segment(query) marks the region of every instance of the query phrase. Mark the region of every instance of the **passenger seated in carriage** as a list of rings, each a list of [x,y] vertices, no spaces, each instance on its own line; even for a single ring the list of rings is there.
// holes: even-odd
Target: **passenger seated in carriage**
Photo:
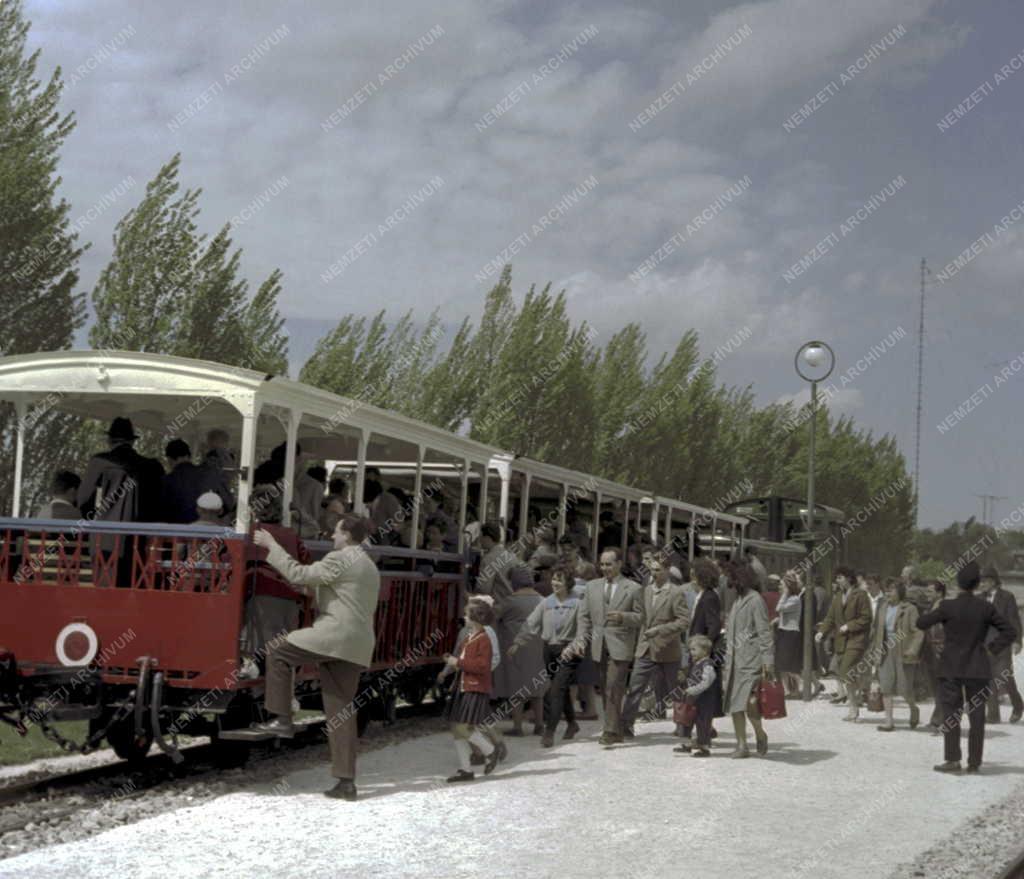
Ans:
[[[52,482],[50,500],[42,506],[37,514],[37,518],[44,519],[77,520],[81,518],[81,513],[76,503],[78,489],[81,483],[80,477],[72,471],[66,470],[60,470],[55,475]]]
[[[197,517],[190,524],[197,525],[218,526],[222,524],[223,506],[223,501],[216,492],[211,490],[205,492],[198,497],[196,501]]]
[[[249,542],[246,546],[246,575],[249,588],[245,609],[245,622],[242,637],[243,666],[248,673],[245,677],[254,677],[265,668],[265,655],[268,642],[298,627],[300,612],[303,600],[301,594],[291,586],[277,570],[266,563],[267,550]],[[253,521],[270,533],[285,550],[302,564],[310,564],[312,557],[294,529],[282,525],[282,499],[280,489],[274,485],[260,485],[255,488],[250,502]],[[259,657],[258,665],[253,659]]]

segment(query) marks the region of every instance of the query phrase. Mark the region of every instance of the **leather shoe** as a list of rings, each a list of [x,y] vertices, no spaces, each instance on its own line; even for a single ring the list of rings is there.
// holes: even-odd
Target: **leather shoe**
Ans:
[[[573,739],[580,729],[579,724],[574,721],[568,724],[563,736],[563,740],[569,740]]]
[[[980,767],[976,765],[971,765],[969,764],[966,768],[966,772],[970,774],[978,774],[980,770]]]
[[[1024,714],[1021,709],[1014,709],[1010,715],[1009,722],[1012,724],[1018,723],[1022,718]]]
[[[598,740],[599,744],[606,746],[622,743],[623,741],[622,736],[611,733],[603,733]]]
[[[457,773],[445,779],[447,783],[456,783],[472,781],[475,778],[474,773],[459,769]]]
[[[682,744],[673,748],[673,752],[685,753],[689,753],[693,750],[691,745],[686,744]]]
[[[251,728],[260,732],[267,733],[284,738],[293,738],[295,734],[293,723],[290,719],[279,716],[268,722],[253,724]]]
[[[331,798],[342,799],[354,802],[357,798],[357,791],[354,782],[350,779],[340,779],[334,787],[324,792],[324,795]]]
[[[542,747],[549,748],[553,747],[554,743],[554,736],[553,732],[548,732],[546,731],[543,735],[541,741]]]
[[[961,763],[958,761],[947,761],[933,766],[934,771],[945,773],[961,773]]]
[[[487,756],[484,768],[484,774],[487,775],[491,774],[494,770],[500,758],[500,751],[496,745],[492,750],[491,754]]]
[[[758,754],[763,756],[767,754],[768,746],[768,739],[766,733],[761,735],[756,735],[756,751]]]
[[[508,755],[508,751],[507,747],[503,741],[500,741],[496,746],[498,753],[498,762],[502,762],[506,759]]]

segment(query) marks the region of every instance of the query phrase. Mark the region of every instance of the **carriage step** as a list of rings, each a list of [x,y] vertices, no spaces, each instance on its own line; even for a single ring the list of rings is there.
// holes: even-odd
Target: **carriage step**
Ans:
[[[264,741],[279,738],[275,734],[257,729],[247,728],[239,728],[220,732],[218,738],[223,741]],[[293,725],[295,735],[299,735],[326,722],[326,718],[323,714],[294,720]]]

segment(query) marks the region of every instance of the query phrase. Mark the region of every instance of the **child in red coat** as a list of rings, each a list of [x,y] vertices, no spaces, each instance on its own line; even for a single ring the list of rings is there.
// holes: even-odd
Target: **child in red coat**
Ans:
[[[448,706],[445,716],[452,722],[452,732],[460,766],[458,772],[446,780],[450,783],[474,780],[475,776],[471,769],[471,744],[482,752],[486,760],[484,774],[491,774],[498,761],[499,751],[478,727],[487,720],[491,712],[490,706],[492,645],[490,638],[483,628],[493,620],[493,610],[486,602],[470,600],[466,608],[466,621],[471,631],[458,656],[446,655],[446,664],[459,672],[453,687],[453,697]]]

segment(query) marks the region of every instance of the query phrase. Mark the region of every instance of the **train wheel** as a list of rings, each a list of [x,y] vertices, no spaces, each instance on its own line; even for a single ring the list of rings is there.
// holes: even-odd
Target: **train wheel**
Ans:
[[[397,719],[397,705],[398,697],[394,690],[389,689],[387,693],[382,696],[383,706],[383,721],[385,725],[389,726],[395,723]]]
[[[107,729],[106,738],[117,756],[131,763],[139,763],[143,761],[149,752],[153,739],[153,735],[148,723],[144,723],[144,734],[138,738],[135,733],[135,723],[133,717],[128,717]]]
[[[238,741],[225,741],[214,735],[211,739],[211,751],[212,761],[217,768],[224,769],[240,768],[246,764],[250,755],[250,747],[249,743]]]
[[[369,723],[371,716],[371,706],[369,703],[361,706],[357,712],[357,733],[359,737],[362,737]]]
[[[431,690],[432,683],[422,677],[403,683],[400,693],[403,699],[411,706],[415,707],[420,705],[426,696]]]

